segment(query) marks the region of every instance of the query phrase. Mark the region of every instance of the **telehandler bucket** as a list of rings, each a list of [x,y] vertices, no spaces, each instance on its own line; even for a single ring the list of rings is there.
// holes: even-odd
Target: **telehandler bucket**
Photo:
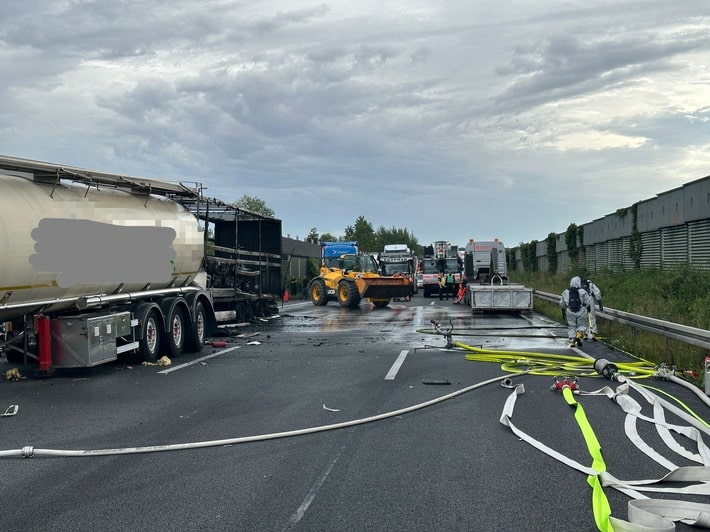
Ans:
[[[406,297],[411,295],[411,280],[405,277],[374,277],[370,278],[362,277],[355,280],[359,291],[362,298],[369,298],[379,300],[391,299],[401,297]]]

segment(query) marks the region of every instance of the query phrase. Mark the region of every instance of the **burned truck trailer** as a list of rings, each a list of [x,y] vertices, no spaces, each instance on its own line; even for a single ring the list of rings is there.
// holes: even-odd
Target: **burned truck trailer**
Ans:
[[[177,357],[182,351],[200,352],[206,337],[220,323],[276,314],[281,293],[281,222],[203,196],[201,186],[120,175],[0,155],[0,323],[4,324],[0,345],[11,363],[37,362],[42,372],[57,367],[89,367],[113,360],[123,353],[137,353],[142,360],[153,361],[164,355]]]

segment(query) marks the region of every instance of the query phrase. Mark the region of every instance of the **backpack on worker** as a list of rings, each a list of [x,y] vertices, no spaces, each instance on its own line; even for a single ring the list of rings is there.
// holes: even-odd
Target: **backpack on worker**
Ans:
[[[582,305],[581,299],[579,293],[579,288],[573,287],[568,288],[568,305],[569,309],[573,312],[577,312],[581,309]]]

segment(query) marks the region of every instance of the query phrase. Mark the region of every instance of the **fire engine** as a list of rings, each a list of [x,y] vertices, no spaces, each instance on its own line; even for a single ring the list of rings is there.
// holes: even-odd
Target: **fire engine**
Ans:
[[[429,297],[434,293],[439,294],[439,274],[442,272],[446,274],[453,272],[456,284],[461,283],[463,268],[463,263],[458,254],[458,246],[453,245],[447,241],[435,241],[430,245],[425,247],[425,256],[419,263],[419,271],[417,275],[417,283],[422,288],[424,297]]]

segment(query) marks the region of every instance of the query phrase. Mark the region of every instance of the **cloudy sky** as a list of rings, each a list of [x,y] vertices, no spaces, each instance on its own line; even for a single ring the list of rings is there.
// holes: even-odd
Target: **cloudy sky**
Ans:
[[[582,224],[710,173],[710,3],[706,0],[496,0],[376,0],[4,0],[0,16],[0,154],[131,175],[205,184],[208,195],[232,202],[245,195],[261,198],[283,221],[283,235],[305,238],[311,228],[339,235],[362,214],[376,228],[407,228],[422,244],[441,239],[460,244],[497,237],[510,246],[564,232],[570,223]]]

